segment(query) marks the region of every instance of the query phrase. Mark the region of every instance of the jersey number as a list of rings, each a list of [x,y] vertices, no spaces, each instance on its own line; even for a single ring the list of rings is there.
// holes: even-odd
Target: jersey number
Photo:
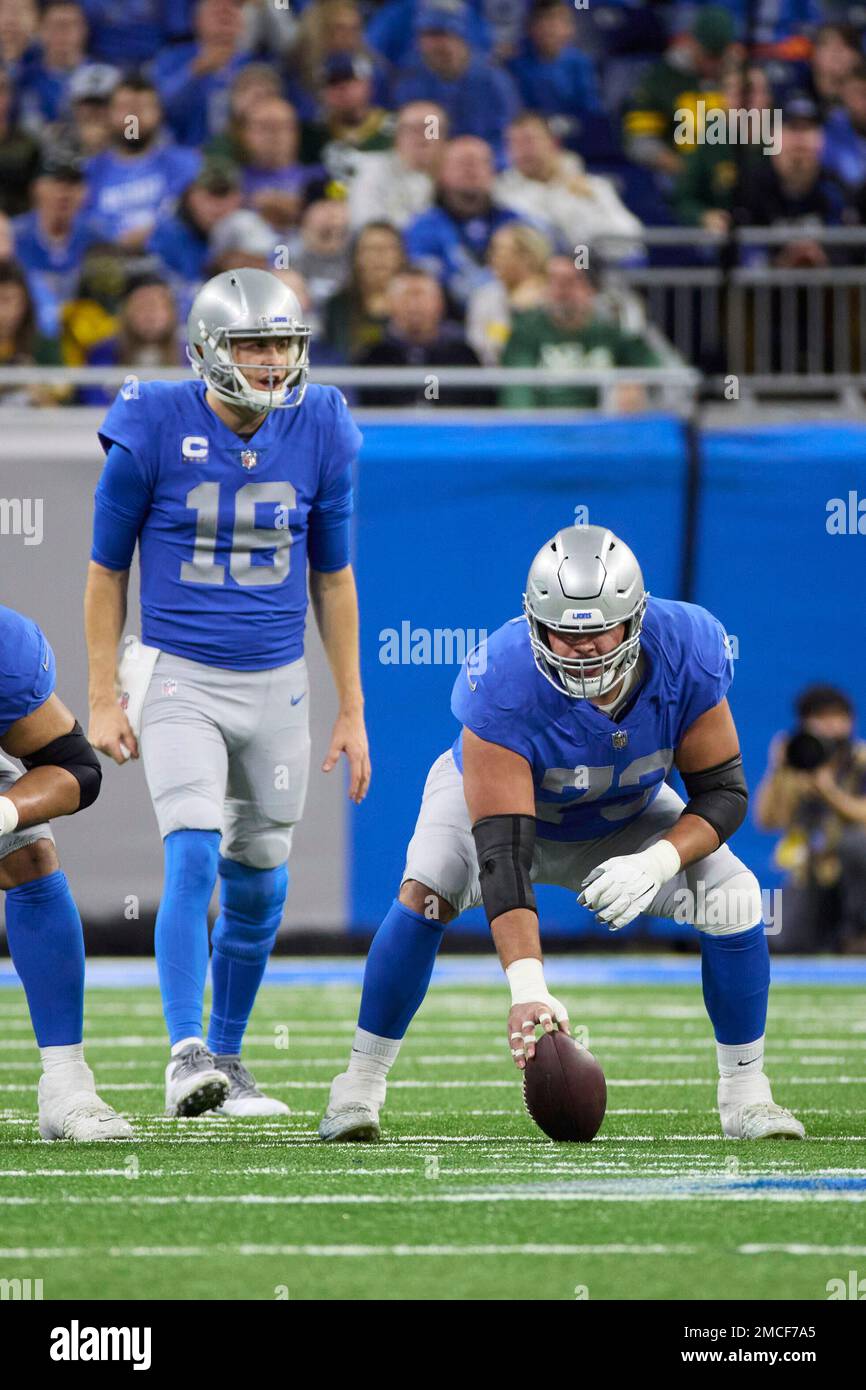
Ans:
[[[565,813],[574,807],[604,796],[614,783],[615,768],[611,765],[602,767],[591,767],[576,769],[551,768],[546,771],[542,784],[543,789],[559,794],[576,785],[578,771],[584,775],[587,784],[579,796],[559,804],[536,802],[536,817],[548,823],[560,824]],[[673,763],[673,749],[662,749],[633,760],[619,774],[616,785],[620,788],[639,787],[641,777],[660,770],[666,775]],[[640,793],[638,797],[625,803],[613,803],[599,808],[599,813],[607,820],[625,819],[646,807],[657,784],[655,782]]]
[[[258,587],[280,584],[289,573],[291,538],[288,522],[289,512],[296,506],[296,491],[290,483],[275,481],[268,483],[248,483],[236,491],[229,569],[232,577],[238,585]],[[218,585],[225,583],[225,565],[215,561],[219,508],[219,482],[203,482],[189,492],[185,500],[186,507],[197,512],[193,560],[181,563],[181,580],[188,583]],[[286,521],[285,527],[257,527],[255,510],[257,504],[275,504]],[[273,561],[269,564],[252,565],[253,552],[273,549]],[[267,541],[260,540],[256,534],[266,530],[270,533]]]

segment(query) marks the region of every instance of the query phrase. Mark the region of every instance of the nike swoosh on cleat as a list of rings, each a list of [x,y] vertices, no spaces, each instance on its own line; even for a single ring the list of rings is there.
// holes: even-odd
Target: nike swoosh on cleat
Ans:
[[[748,1066],[754,1064],[758,1059],[756,1058],[746,1062],[738,1061],[737,1066],[739,1067]]]

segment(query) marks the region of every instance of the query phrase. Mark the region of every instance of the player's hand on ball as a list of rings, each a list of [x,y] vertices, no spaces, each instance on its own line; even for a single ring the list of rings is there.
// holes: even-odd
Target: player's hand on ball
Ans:
[[[88,731],[88,740],[96,750],[105,754],[122,766],[130,757],[136,760],[139,756],[139,745],[125,714],[116,700],[92,706]]]
[[[537,1026],[541,1026],[545,1032],[552,1032],[555,1025],[566,1034],[571,1033],[566,1009],[562,1003],[549,994],[544,999],[512,1005],[508,1019],[509,1046],[513,1060],[518,1069],[523,1070],[526,1064],[535,1055],[535,1031]]]
[[[577,901],[594,913],[598,920],[608,925],[611,930],[617,930],[627,925],[650,906],[661,884],[644,861],[641,854],[609,858],[590,872],[583,881],[582,890]]]
[[[371,775],[371,765],[363,713],[340,713],[335,724],[328,752],[322,766],[323,771],[330,772],[339,760],[341,753],[345,754],[349,764],[350,781],[348,795],[356,804],[362,801],[368,791]]]

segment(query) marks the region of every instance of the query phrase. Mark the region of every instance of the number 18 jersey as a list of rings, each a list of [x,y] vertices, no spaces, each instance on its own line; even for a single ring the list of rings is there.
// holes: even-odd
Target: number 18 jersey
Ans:
[[[128,569],[139,541],[143,641],[162,650],[209,665],[240,670],[266,669],[290,663],[302,655],[307,596],[307,562],[321,571],[336,570],[348,564],[348,529],[352,503],[352,467],[362,439],[337,389],[310,384],[300,407],[271,410],[253,436],[243,440],[220,419],[205,400],[206,383],[197,380],[180,383],[134,383],[117,395],[98,433],[109,458],[97,489],[92,559],[110,569]]]

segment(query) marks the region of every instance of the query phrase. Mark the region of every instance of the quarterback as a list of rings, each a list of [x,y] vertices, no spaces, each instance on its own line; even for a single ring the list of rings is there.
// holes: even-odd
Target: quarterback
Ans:
[[[745,818],[747,796],[737,736],[726,695],[733,673],[722,627],[705,609],[647,595],[637,558],[621,540],[601,526],[564,528],[538,552],[529,571],[522,615],[490,635],[484,652],[470,655],[453,688],[452,711],[463,726],[453,746],[436,760],[428,776],[399,894],[374,938],[367,958],[359,1018],[348,1070],[335,1078],[319,1132],[324,1140],[376,1139],[388,1074],[409,1024],[425,995],[445,925],[465,909],[483,903],[510,987],[509,1046],[519,1069],[534,1055],[536,1029],[569,1028],[566,1010],[546,989],[533,882],[564,886],[613,931],[644,913],[666,918],[683,912],[699,933],[704,1001],[715,1036],[719,1071],[718,1100],[723,1135],[733,1139],[804,1138],[802,1123],[774,1102],[763,1063],[770,967],[758,882],[725,843]],[[690,798],[686,804],[664,780],[675,763]]]
[[[188,354],[198,379],[180,383],[131,383],[118,394],[99,431],[106,459],[98,487],[84,612],[90,664],[91,742],[118,763],[141,756],[164,847],[165,883],[156,924],[155,949],[171,1054],[166,1070],[165,1104],[168,1115],[195,1115],[211,1109],[242,1117],[287,1113],[285,1104],[262,1094],[241,1059],[241,1042],[283,913],[293,828],[301,816],[309,777],[309,690],[303,648],[308,586],[337,692],[339,711],[323,770],[330,771],[345,753],[350,767],[350,797],[358,803],[366,793],[370,772],[359,669],[357,596],[349,556],[352,470],[361,439],[339,390],[308,384],[309,330],[293,292],[267,270],[237,269],[218,275],[201,287],[188,317]],[[131,643],[117,671],[117,652],[125,621],[128,574],[137,543],[141,564],[142,641]],[[201,1021],[208,960],[207,907],[218,879],[220,907],[212,938],[213,1001],[206,1042]]]
[[[86,809],[98,798],[101,782],[100,763],[76,719],[55,693],[56,665],[50,644],[34,621],[0,605],[0,748],[24,764],[23,775],[6,757],[0,756],[0,887],[5,891],[6,927],[11,959],[24,987],[43,1068],[38,1087],[39,1133],[44,1140],[96,1141],[133,1138],[131,1126],[96,1094],[93,1075],[85,1061],[82,1044],[85,959],[81,919],[58,859],[49,820]]]

